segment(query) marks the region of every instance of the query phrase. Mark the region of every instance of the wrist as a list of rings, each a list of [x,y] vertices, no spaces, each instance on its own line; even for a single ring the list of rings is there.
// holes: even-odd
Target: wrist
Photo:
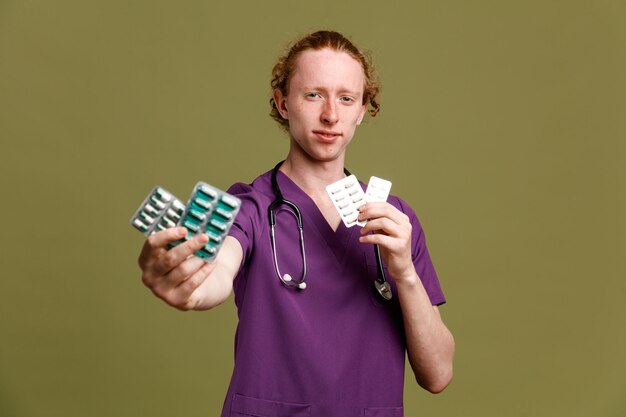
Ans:
[[[401,271],[398,273],[392,274],[393,279],[397,286],[402,286],[411,287],[417,285],[419,278],[413,267]]]

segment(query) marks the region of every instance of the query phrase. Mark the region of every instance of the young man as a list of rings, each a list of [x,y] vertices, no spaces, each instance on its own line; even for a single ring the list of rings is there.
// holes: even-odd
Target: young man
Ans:
[[[309,416],[338,417],[365,416],[394,417],[403,416],[402,400],[405,349],[418,384],[432,392],[440,392],[451,382],[454,340],[442,321],[437,306],[445,302],[425,244],[423,231],[412,209],[398,197],[390,196],[387,203],[370,203],[360,208],[359,220],[367,220],[366,226],[346,228],[324,188],[345,177],[344,164],[346,149],[369,107],[372,115],[378,111],[377,88],[368,59],[340,33],[322,31],[300,39],[279,61],[273,70],[272,116],[288,130],[291,148],[285,160],[250,184],[236,184],[228,191],[242,199],[242,209],[215,262],[209,264],[191,255],[209,240],[202,234],[168,251],[165,245],[185,235],[184,228],[169,229],[150,236],[139,258],[143,281],[157,296],[178,309],[207,310],[225,301],[234,289],[239,318],[235,349],[235,367],[221,416]],[[372,289],[378,273],[374,244],[378,244],[386,273],[391,282],[392,301],[382,300]],[[304,228],[302,239],[295,223],[299,215]]]

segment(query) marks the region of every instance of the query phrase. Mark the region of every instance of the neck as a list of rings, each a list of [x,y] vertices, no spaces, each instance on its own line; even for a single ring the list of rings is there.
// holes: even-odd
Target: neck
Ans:
[[[280,170],[309,195],[314,195],[324,191],[326,186],[345,177],[344,168],[344,154],[332,161],[316,161],[309,157],[304,157],[294,152],[290,151]]]

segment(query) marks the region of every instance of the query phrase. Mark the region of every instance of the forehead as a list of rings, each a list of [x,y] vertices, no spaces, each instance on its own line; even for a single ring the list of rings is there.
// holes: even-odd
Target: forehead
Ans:
[[[365,76],[363,68],[360,62],[347,53],[333,50],[327,48],[319,50],[306,50],[300,53],[296,61],[294,71],[289,81],[290,88],[322,88],[338,90],[348,90],[362,93],[364,88],[365,80]]]

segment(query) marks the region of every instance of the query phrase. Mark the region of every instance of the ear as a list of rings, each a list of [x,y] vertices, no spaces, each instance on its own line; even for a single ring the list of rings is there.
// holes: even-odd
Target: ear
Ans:
[[[289,120],[288,113],[288,112],[286,104],[286,98],[279,89],[274,89],[273,94],[273,99],[277,109],[279,113],[285,120]]]
[[[364,118],[366,110],[367,110],[368,105],[367,103],[363,105],[359,116],[357,120],[357,125],[360,125]]]

